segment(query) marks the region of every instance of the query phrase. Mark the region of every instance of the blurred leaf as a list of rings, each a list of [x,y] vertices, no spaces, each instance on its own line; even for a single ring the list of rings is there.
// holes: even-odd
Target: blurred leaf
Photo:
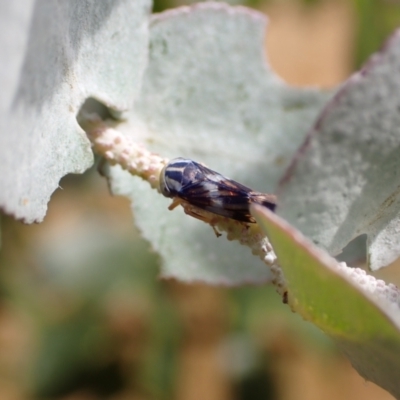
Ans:
[[[154,16],[151,23],[150,54],[141,94],[133,112],[118,129],[133,137],[135,141],[145,143],[150,150],[168,157],[182,156],[194,159],[259,191],[273,192],[280,177],[322,106],[331,94],[313,89],[299,89],[288,87],[268,67],[263,50],[266,19],[260,14],[245,8],[213,3],[203,3],[170,11]],[[216,237],[208,225],[184,215],[181,208],[169,213],[167,208],[170,201],[149,188],[147,183],[141,181],[118,168],[112,168],[112,188],[114,193],[129,196],[132,200],[136,224],[163,259],[163,277],[176,277],[185,281],[200,281],[230,285],[249,283],[262,284],[270,279],[269,271],[262,262],[254,258],[249,249]]]
[[[382,43],[394,29],[399,26],[400,16],[400,3],[396,0],[353,0],[355,7],[355,16],[357,19],[357,39],[355,55],[355,63],[357,67],[361,66],[371,54],[379,49]]]
[[[288,286],[289,302],[293,309],[307,320],[313,323],[334,339],[338,345],[351,361],[354,368],[366,379],[376,383],[397,397],[400,397],[400,388],[398,384],[398,371],[400,367],[400,328],[399,309],[392,304],[386,303],[361,290],[348,275],[339,272],[336,261],[320,250],[284,221],[261,206],[253,206],[252,212],[270,239],[282,268]]]
[[[280,191],[278,213],[319,245],[329,250],[330,254],[337,254],[354,238],[364,233],[368,235],[368,249],[370,268],[376,269],[389,264],[400,256],[400,239],[398,228],[400,199],[398,195],[400,182],[398,171],[400,167],[398,154],[400,145],[400,96],[400,82],[398,78],[400,71],[400,29],[391,38],[380,53],[374,55],[362,70],[351,77],[327,106],[297,154],[293,164],[288,170]]]
[[[87,310],[63,322],[48,326],[42,331],[41,342],[39,347],[40,351],[36,360],[33,373],[33,379],[35,390],[40,396],[45,398],[57,396],[68,393],[77,389],[76,385],[84,385],[89,382],[82,382],[85,374],[85,370],[90,367],[94,369],[101,361],[104,352],[98,352],[99,348],[104,347],[106,338],[100,328],[97,316],[93,315],[93,310]]]

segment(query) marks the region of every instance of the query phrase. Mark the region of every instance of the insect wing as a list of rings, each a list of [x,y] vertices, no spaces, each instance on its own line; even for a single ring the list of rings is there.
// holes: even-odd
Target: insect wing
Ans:
[[[180,191],[179,196],[191,204],[198,207],[216,214],[237,220],[247,222],[254,222],[249,212],[250,197],[251,189],[225,177],[218,173],[196,163],[196,173],[193,180],[189,183],[183,186]]]
[[[214,183],[218,186],[217,193],[215,195],[220,197],[225,207],[233,211],[237,210],[241,211],[246,204],[247,210],[247,216],[253,221],[255,220],[250,216],[249,207],[250,203],[256,203],[264,206],[274,211],[276,207],[276,196],[269,194],[259,193],[240,183],[225,177],[218,173],[198,164],[201,169],[208,180]]]

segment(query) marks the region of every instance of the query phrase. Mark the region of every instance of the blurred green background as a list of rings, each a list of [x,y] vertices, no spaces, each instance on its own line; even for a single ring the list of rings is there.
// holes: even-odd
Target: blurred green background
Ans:
[[[158,279],[159,259],[136,230],[127,199],[109,196],[106,183],[93,168],[82,176],[67,176],[60,183],[60,189],[53,195],[45,221],[39,225],[26,226],[3,215],[0,260],[0,399],[42,399],[88,400],[97,399],[258,400],[279,399],[286,400],[339,399],[389,399],[393,397],[374,385],[363,381],[324,335],[289,310],[271,287],[218,288]],[[378,49],[400,21],[400,3],[394,0],[250,0],[244,4],[266,13],[270,20],[266,46],[272,67],[288,82],[295,85],[315,85],[330,87],[337,85]],[[184,4],[173,0],[157,0],[153,8],[157,12]]]

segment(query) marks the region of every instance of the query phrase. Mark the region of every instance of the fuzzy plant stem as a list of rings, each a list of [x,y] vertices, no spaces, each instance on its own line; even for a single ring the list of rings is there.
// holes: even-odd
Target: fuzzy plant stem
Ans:
[[[141,144],[136,143],[132,138],[121,133],[96,117],[92,117],[85,127],[86,131],[95,152],[103,157],[112,165],[119,165],[131,174],[140,177],[149,183],[152,188],[160,192],[160,174],[164,166],[168,163],[168,159],[163,158],[149,151]],[[277,258],[268,239],[257,224],[247,224],[210,213],[189,204],[182,204],[186,213],[192,211],[208,220],[216,232],[226,232],[228,240],[237,240],[243,245],[250,247],[253,254],[259,256],[264,263],[270,268],[273,277],[272,281],[277,291],[285,300],[287,293],[285,281],[281,270],[277,263]]]

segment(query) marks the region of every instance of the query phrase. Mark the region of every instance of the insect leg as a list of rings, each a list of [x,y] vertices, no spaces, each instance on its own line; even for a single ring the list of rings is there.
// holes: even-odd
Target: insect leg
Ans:
[[[208,212],[200,209],[186,202],[181,202],[181,204],[184,210],[185,214],[202,221],[210,225],[214,231],[217,237],[221,237],[221,233],[215,228],[215,217],[213,216],[207,216]]]
[[[168,209],[171,210],[175,209],[178,206],[182,204],[182,200],[177,197],[175,197],[172,202],[169,206]]]

